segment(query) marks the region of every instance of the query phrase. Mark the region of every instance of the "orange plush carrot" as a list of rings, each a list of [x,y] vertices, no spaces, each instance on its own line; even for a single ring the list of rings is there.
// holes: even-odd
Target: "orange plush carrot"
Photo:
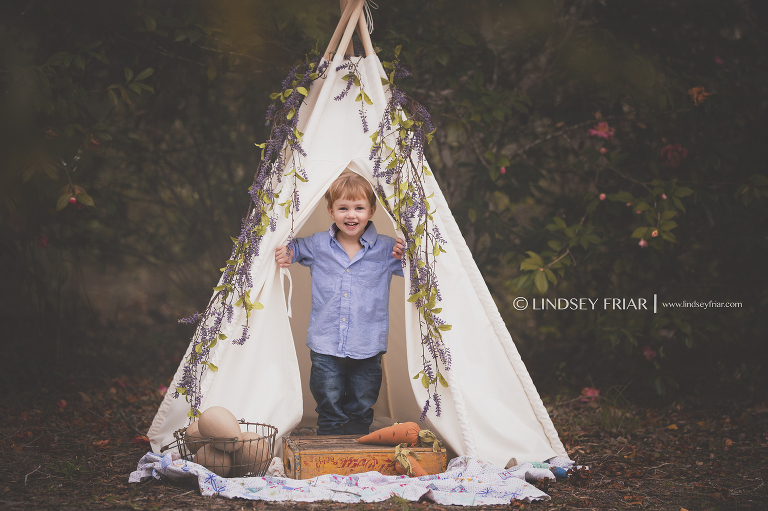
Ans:
[[[396,447],[395,450],[394,462],[396,471],[400,474],[406,474],[410,477],[420,477],[428,474],[418,462],[417,459],[420,459],[420,456],[408,449],[405,449],[406,445],[405,442]]]
[[[411,456],[407,456],[407,459],[410,466],[410,471],[403,466],[400,461],[396,461],[395,467],[396,471],[400,474],[406,474],[410,477],[418,477],[428,475],[421,465]]]
[[[410,446],[415,446],[419,441],[419,436],[420,428],[415,422],[407,422],[405,423],[397,423],[391,426],[380,429],[358,439],[360,443],[380,445],[398,445],[402,443],[406,443]]]

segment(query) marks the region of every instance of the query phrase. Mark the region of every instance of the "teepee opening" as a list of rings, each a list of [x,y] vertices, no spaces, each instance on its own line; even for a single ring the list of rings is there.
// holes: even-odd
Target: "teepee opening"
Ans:
[[[398,422],[418,421],[421,410],[412,392],[406,361],[405,301],[404,277],[393,276],[390,289],[389,308],[389,339],[387,352],[382,359],[383,376],[381,389],[377,403],[373,407],[376,418],[388,417]],[[309,376],[311,364],[306,340],[311,304],[311,280],[309,268],[293,263],[289,269],[292,276],[292,316],[290,323],[300,371],[303,401],[303,414],[300,426],[307,427],[315,427],[317,422],[316,404],[309,389]],[[331,221],[328,214],[325,201],[320,201],[295,237],[305,237],[329,228]],[[378,202],[373,221],[378,232],[394,238],[398,237],[391,218],[384,207]],[[350,170],[355,171],[355,165],[349,165]],[[286,301],[290,297],[286,289]]]

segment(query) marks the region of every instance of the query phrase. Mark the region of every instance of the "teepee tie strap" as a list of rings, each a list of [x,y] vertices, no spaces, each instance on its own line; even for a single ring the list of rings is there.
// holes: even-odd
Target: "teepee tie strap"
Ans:
[[[371,12],[371,8],[378,9],[378,5],[372,0],[365,0],[364,10],[365,18],[366,23],[368,28],[367,31],[368,34],[372,34],[374,27],[373,22],[373,18]]]

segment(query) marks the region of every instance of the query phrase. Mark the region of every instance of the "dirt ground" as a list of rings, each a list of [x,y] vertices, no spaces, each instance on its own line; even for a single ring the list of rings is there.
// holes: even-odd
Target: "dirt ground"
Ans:
[[[544,396],[569,454],[578,464],[591,466],[589,474],[573,476],[569,481],[540,485],[553,500],[528,504],[513,502],[511,507],[524,509],[651,509],[656,510],[765,509],[768,504],[768,403],[746,406],[734,404],[714,405],[710,402],[675,404],[662,408],[639,408],[622,400],[602,398],[586,403],[577,397],[560,402]],[[351,508],[362,510],[446,509],[427,502],[415,503],[392,499],[378,504],[339,505],[327,502],[275,504],[201,496],[196,486],[163,481],[128,484],[128,476],[149,446],[144,435],[161,400],[161,392],[153,383],[129,378],[97,379],[83,376],[33,391],[16,393],[5,397],[0,408],[0,508],[5,509],[294,509]]]

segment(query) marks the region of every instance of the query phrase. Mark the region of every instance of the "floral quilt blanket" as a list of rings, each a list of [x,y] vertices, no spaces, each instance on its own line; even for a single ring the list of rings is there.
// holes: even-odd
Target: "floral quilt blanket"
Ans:
[[[551,499],[548,495],[526,481],[544,478],[551,479],[555,478],[547,463],[525,463],[509,469],[502,469],[476,458],[465,456],[452,459],[444,473],[413,478],[405,476],[388,476],[373,472],[345,476],[329,474],[306,480],[297,480],[275,476],[235,478],[220,477],[200,465],[173,456],[169,453],[161,456],[150,452],[142,457],[136,470],[129,476],[129,482],[135,483],[165,477],[176,480],[190,478],[196,478],[203,496],[218,495],[229,498],[241,498],[250,500],[307,502],[324,500],[343,503],[380,502],[395,496],[415,502],[422,497],[437,504],[474,506],[508,504],[513,500],[530,501]],[[550,461],[555,466],[564,466],[556,459]],[[573,463],[563,459],[563,464]]]

